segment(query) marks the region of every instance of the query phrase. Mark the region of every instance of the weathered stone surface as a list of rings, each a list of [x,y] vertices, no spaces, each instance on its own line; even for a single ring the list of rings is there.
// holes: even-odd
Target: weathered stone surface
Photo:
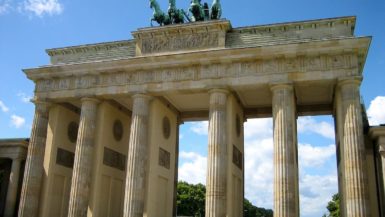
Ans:
[[[145,95],[138,94],[138,95],[133,96],[133,106],[130,139],[128,153],[127,167],[126,184],[124,200],[123,217],[143,217],[144,201],[146,177],[146,170],[148,150],[148,122],[150,97]]]
[[[75,158],[73,171],[69,206],[68,217],[87,217],[88,204],[90,195],[91,181],[92,162],[93,158],[93,152],[95,140],[96,118],[99,101],[95,99],[91,98],[83,98],[82,100],[80,120],[77,142],[76,143]]]
[[[296,118],[295,109],[296,109],[293,89],[292,85],[286,84],[272,85],[273,102],[274,150],[274,217],[290,217],[299,216],[299,202],[298,179],[298,173],[296,127]]]
[[[43,170],[43,163],[46,139],[47,135],[48,121],[49,105],[45,102],[35,101],[35,113],[34,120],[32,125],[32,129],[25,168],[23,183],[20,201],[18,217],[37,217],[38,215],[39,201],[42,182]]]
[[[343,150],[344,168],[343,184],[345,189],[344,195],[345,211],[344,209],[345,216],[354,217],[361,217],[370,216],[367,180],[366,161],[364,140],[363,133],[362,113],[361,108],[359,88],[361,83],[360,78],[352,78],[340,80],[338,85],[341,103],[338,103],[342,122],[343,130],[340,135],[342,139]]]
[[[6,200],[6,206],[4,212],[4,217],[14,217],[17,195],[18,186],[20,171],[21,159],[14,158],[16,159],[12,159],[11,173],[8,185],[8,188]]]
[[[228,91],[221,89],[215,89],[210,91],[210,112],[209,121],[208,144],[208,157],[206,189],[206,217],[222,217],[226,216],[226,188],[227,166],[227,159],[226,114],[226,106]]]

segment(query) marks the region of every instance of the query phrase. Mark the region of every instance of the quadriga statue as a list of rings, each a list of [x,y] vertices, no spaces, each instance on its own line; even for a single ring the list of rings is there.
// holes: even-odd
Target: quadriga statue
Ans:
[[[213,0],[210,10],[207,3],[201,4],[201,0],[192,0],[188,11],[192,14],[191,15],[187,13],[182,9],[176,9],[176,0],[169,0],[169,5],[167,13],[164,13],[161,9],[157,0],[150,0],[150,6],[153,10],[153,16],[151,19],[151,26],[153,26],[153,21],[156,21],[160,26],[174,24],[178,24],[186,22],[184,21],[192,22],[212,20],[219,19],[221,18],[222,10],[220,0]]]

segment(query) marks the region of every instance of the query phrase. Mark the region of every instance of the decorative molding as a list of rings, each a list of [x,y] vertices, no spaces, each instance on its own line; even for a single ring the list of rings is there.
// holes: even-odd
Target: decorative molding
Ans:
[[[67,134],[68,138],[71,143],[76,143],[77,139],[78,131],[79,127],[78,123],[72,121],[72,122],[69,123],[67,129]]]
[[[184,67],[167,68],[163,69],[142,71],[109,73],[102,73],[99,75],[87,75],[75,77],[54,78],[36,81],[36,93],[45,92],[70,90],[129,85],[137,85],[153,83],[168,82],[175,82],[208,79],[228,78],[232,77],[236,78],[259,75],[273,74],[295,72],[324,71],[328,70],[349,69],[357,68],[355,54],[344,54],[340,55],[325,55],[308,57],[280,58],[242,62],[225,63]]]
[[[106,147],[104,147],[103,164],[110,167],[123,171],[125,171],[126,160],[126,156],[118,152],[113,150]]]
[[[243,155],[241,151],[234,145],[233,146],[233,157],[232,161],[241,171],[243,168]]]
[[[217,33],[200,33],[198,34],[192,34],[177,36],[158,37],[154,38],[148,38],[142,39],[142,43],[141,50],[142,54],[156,53],[173,51],[184,50],[196,50],[205,48],[209,48],[218,47],[219,37]]]
[[[74,164],[74,159],[75,155],[74,153],[61,148],[57,148],[56,164],[72,169]]]
[[[135,40],[125,40],[127,41],[122,41],[110,42],[93,44],[77,46],[68,47],[60,48],[47,49],[46,52],[51,57],[59,55],[71,55],[75,54],[93,52],[97,52],[103,50],[108,51],[106,50],[111,50],[123,47],[131,46],[135,44]]]
[[[225,47],[225,39],[227,31],[231,29],[231,25],[229,21],[223,20],[217,20],[203,23],[193,23],[185,25],[174,25],[157,28],[144,28],[132,33],[137,43],[137,55],[144,55],[165,52],[208,49],[209,48]]]
[[[112,130],[114,139],[117,141],[121,141],[122,138],[124,133],[124,128],[122,122],[119,120],[115,120],[113,124],[113,128]]]
[[[170,152],[169,152],[162,148],[159,148],[159,159],[158,163],[160,167],[161,166],[167,169],[170,169]]]

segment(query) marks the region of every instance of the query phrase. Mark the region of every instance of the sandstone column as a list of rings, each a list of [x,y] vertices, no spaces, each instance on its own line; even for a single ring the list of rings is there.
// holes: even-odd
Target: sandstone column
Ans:
[[[80,121],[77,140],[76,144],[74,164],[71,187],[69,206],[68,217],[86,217],[87,213],[91,183],[91,175],[93,154],[95,139],[96,120],[99,101],[97,99],[89,98],[83,98],[81,101],[81,110]]]
[[[130,138],[128,150],[127,165],[126,184],[125,189],[124,204],[123,217],[143,217],[146,179],[148,151],[148,132],[149,106],[151,97],[141,94],[133,95],[133,107],[131,125]]]
[[[365,154],[365,149],[363,133],[363,124],[359,88],[361,83],[360,79],[351,78],[342,80],[338,83],[341,102],[337,104],[342,107],[338,108],[341,112],[342,118],[338,118],[338,120],[342,120],[342,134],[340,134],[344,151],[342,153],[344,161],[343,185],[345,186],[344,198],[346,210],[345,211],[345,215],[351,217],[366,217],[370,215],[369,208],[368,194],[366,173]]]
[[[298,217],[299,213],[298,200],[299,200],[298,183],[297,143],[296,136],[296,108],[293,89],[292,85],[286,84],[279,84],[271,86],[271,90],[273,95],[273,104],[272,102],[273,112],[274,140],[274,217]]]
[[[16,203],[17,192],[18,188],[18,184],[20,172],[21,159],[15,158],[14,158],[12,162],[11,171],[8,187],[4,215],[4,217],[13,217],[14,215]]]
[[[48,122],[49,104],[45,102],[35,101],[35,112],[31,135],[29,144],[27,157],[26,162],[23,182],[21,195],[19,207],[19,217],[36,217],[38,214],[39,200],[40,196],[41,184],[43,172],[43,164],[46,140],[47,134]]]
[[[381,156],[382,170],[382,176],[383,188],[382,186],[383,192],[382,192],[385,198],[385,137],[384,137],[381,139],[382,143],[379,143],[379,152]]]
[[[207,168],[206,191],[206,217],[226,217],[226,187],[227,157],[226,112],[227,99],[228,91],[221,89],[214,89],[209,92],[210,96],[210,100],[209,104],[210,108],[209,119],[208,146],[208,163]]]

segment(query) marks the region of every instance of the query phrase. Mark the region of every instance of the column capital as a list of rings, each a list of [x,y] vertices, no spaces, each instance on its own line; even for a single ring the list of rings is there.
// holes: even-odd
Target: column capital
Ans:
[[[152,100],[153,98],[152,96],[144,93],[137,93],[133,95],[132,95],[131,99],[132,97],[132,99],[141,98],[149,100]]]
[[[82,103],[87,102],[91,102],[97,104],[98,104],[102,101],[96,98],[90,97],[84,97],[80,99],[82,100],[81,101]]]
[[[210,89],[208,92],[209,94],[216,93],[223,93],[227,95],[231,92],[227,89],[225,88],[212,88],[214,89]]]
[[[379,143],[378,150],[382,157],[385,157],[385,143],[381,143],[380,145]]]
[[[338,86],[351,85],[361,86],[360,85],[361,83],[363,78],[361,77],[363,76],[354,76],[350,77],[346,77],[340,78],[338,80]]]
[[[49,109],[52,105],[52,103],[45,100],[37,99],[32,99],[31,102],[35,104],[35,109],[40,112],[48,112]]]
[[[291,83],[272,83],[268,85],[270,86],[270,89],[272,91],[273,91],[285,89],[293,90],[293,84]]]

